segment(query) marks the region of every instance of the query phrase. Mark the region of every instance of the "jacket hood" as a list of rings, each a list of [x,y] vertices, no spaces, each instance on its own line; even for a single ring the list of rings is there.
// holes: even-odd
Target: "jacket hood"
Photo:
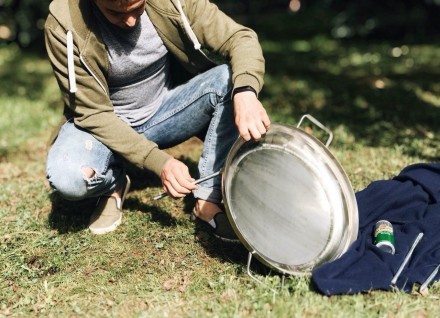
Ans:
[[[61,26],[67,30],[72,29],[72,23],[70,15],[70,8],[69,4],[72,2],[76,2],[78,1],[58,0],[54,0],[50,3],[49,8],[49,14],[53,16]]]
[[[49,8],[49,12],[66,31],[73,30],[75,31],[76,35],[82,38],[85,38],[90,29],[93,29],[93,19],[91,7],[91,0],[55,0],[51,2]]]

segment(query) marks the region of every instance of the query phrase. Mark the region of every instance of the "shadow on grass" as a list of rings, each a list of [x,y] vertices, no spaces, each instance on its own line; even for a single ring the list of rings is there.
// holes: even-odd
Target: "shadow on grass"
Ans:
[[[93,198],[77,201],[71,201],[63,199],[57,192],[50,193],[50,199],[52,203],[52,208],[49,217],[49,225],[60,233],[78,232],[87,228],[90,216],[97,202],[98,198]],[[136,210],[141,212],[150,214],[152,221],[157,222],[166,227],[176,226],[176,219],[167,211],[157,206],[145,204],[137,199],[128,197],[124,203],[124,208],[130,210]],[[161,183],[160,178],[153,173],[148,171],[142,170],[126,162],[125,163],[127,173],[130,177],[132,183],[131,187],[131,191],[145,189],[151,187],[160,187]],[[193,174],[197,169],[197,163],[187,158],[181,158]],[[194,204],[194,199],[189,196],[185,199],[185,206],[184,211],[189,214]]]
[[[64,199],[56,192],[52,192],[50,195],[50,199],[52,203],[52,208],[48,218],[48,222],[51,228],[56,229],[61,234],[76,232],[83,230],[87,228],[89,219],[94,207],[96,206],[97,198],[93,198],[79,201],[69,201]]]
[[[151,215],[151,221],[158,223],[165,227],[175,227],[177,224],[177,220],[165,210],[156,206],[146,204],[141,202],[138,199],[128,198],[127,199],[124,204],[124,207],[129,210],[135,210]]]
[[[94,198],[78,201],[71,201],[63,199],[55,192],[50,195],[50,199],[52,203],[52,209],[49,215],[48,221],[51,228],[56,229],[61,234],[76,232],[86,229],[88,226],[90,217],[97,203],[98,198]],[[137,199],[128,197],[124,203],[124,209],[129,210],[136,210],[141,212],[150,214],[152,222],[157,222],[166,227],[172,227],[176,226],[176,219],[170,215],[167,211],[156,206],[148,205],[143,203]]]
[[[240,265],[236,270],[237,274],[242,274],[247,273],[247,268],[249,252],[247,248],[241,243],[231,243],[222,241],[210,234],[209,225],[205,224],[202,222],[195,222],[195,231],[196,237],[199,243],[205,250],[210,257],[215,258],[223,262],[227,262],[231,264]],[[257,275],[270,277],[273,276],[280,276],[282,275],[267,265],[259,261],[254,255],[252,258],[249,269],[252,275]]]
[[[50,199],[52,202],[52,209],[49,215],[49,224],[51,228],[55,229],[61,234],[76,232],[84,230],[88,227],[90,217],[97,203],[98,198],[94,198],[80,201],[71,201],[63,199],[55,192],[50,195]],[[147,213],[151,215],[151,221],[159,223],[165,227],[173,227],[177,225],[176,219],[165,210],[158,207],[143,203],[137,199],[128,197],[124,203],[124,210],[136,210],[143,213]]]

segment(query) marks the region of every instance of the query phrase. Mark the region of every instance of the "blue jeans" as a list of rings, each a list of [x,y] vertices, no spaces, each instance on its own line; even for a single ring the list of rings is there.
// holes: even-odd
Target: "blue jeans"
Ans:
[[[233,106],[229,95],[232,89],[230,66],[226,65],[220,65],[195,77],[188,82],[169,91],[156,114],[144,124],[133,129],[155,143],[162,149],[174,146],[194,136],[205,135],[202,154],[198,166],[199,175],[194,177],[204,177],[220,170],[224,165],[229,151],[239,134],[235,125]],[[113,191],[124,182],[124,169],[122,159],[86,131],[81,129],[71,121],[64,124],[55,142],[49,151],[46,168],[47,177],[52,187],[56,190],[65,198],[71,200],[79,200],[92,197],[98,197]],[[221,184],[221,176],[202,182],[199,189],[193,192],[195,197],[216,203],[220,203],[222,199]],[[95,173],[93,177],[89,179],[84,176],[82,170],[85,166],[93,169]]]

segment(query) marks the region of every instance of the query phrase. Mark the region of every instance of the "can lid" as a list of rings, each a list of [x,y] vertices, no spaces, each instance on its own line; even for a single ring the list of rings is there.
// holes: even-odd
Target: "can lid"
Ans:
[[[389,241],[381,241],[377,243],[376,246],[385,252],[389,253],[394,255],[395,253],[395,248],[393,244]]]
[[[391,222],[387,220],[383,219],[380,220],[375,223],[378,224],[382,223],[391,225]]]

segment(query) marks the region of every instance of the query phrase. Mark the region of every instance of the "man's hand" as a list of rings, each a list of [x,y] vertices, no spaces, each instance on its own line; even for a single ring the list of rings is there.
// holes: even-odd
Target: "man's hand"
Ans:
[[[198,186],[192,183],[196,180],[190,176],[188,168],[185,164],[178,160],[173,158],[165,163],[161,173],[161,177],[163,189],[173,198],[180,198],[185,196],[193,190],[198,189]]]
[[[263,134],[265,134],[269,128],[270,124],[270,120],[263,106],[254,93],[250,91],[246,91],[235,94],[233,99],[235,116],[235,122],[242,138],[247,141],[252,138],[255,140],[259,140]]]

